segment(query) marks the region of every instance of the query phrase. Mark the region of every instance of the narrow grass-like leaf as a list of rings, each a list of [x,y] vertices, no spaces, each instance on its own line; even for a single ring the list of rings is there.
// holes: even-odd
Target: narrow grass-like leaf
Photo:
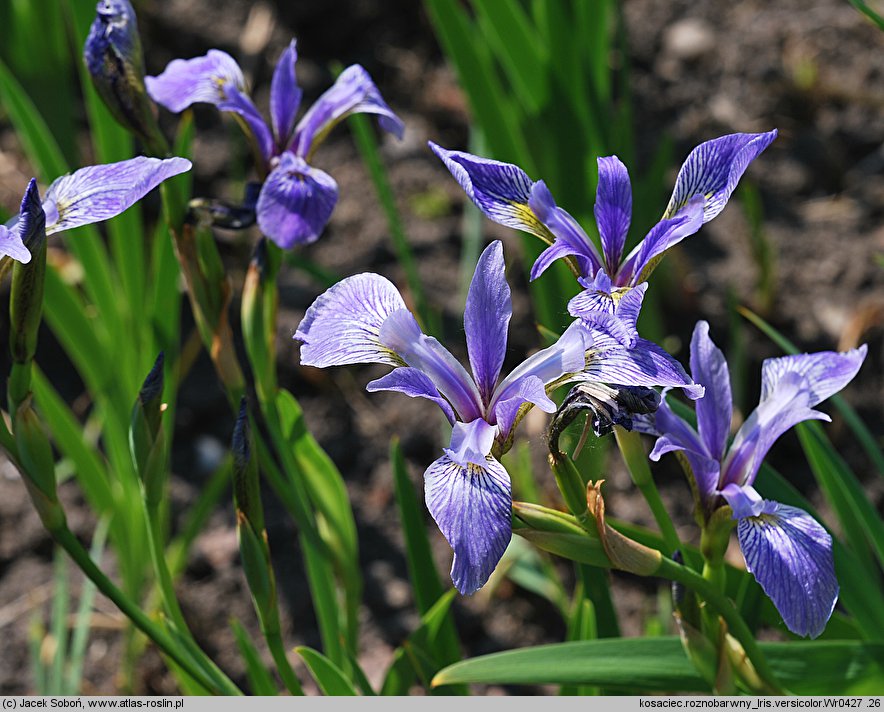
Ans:
[[[463,683],[513,684],[597,684],[633,691],[682,691],[709,692],[708,686],[685,655],[678,637],[586,641],[541,646],[483,656],[460,662],[441,671],[434,679],[434,684]],[[761,648],[778,678],[789,691],[798,694],[863,694],[880,687],[884,645],[824,640],[824,642],[762,643]]]
[[[246,667],[246,675],[253,695],[264,696],[275,696],[278,692],[277,687],[267,667],[263,664],[257,651],[248,633],[238,620],[232,619],[230,624],[241,657]]]
[[[880,566],[884,567],[884,523],[865,493],[855,475],[829,442],[821,428],[809,423],[801,423],[796,429],[804,451],[818,482],[835,508],[854,551],[864,551],[868,545],[875,554]]]
[[[546,102],[549,94],[549,85],[545,71],[548,60],[546,47],[539,42],[538,34],[532,26],[528,17],[519,2],[502,3],[495,0],[472,0],[483,36],[490,45],[514,89],[520,103],[533,113],[537,113]]]
[[[61,695],[64,691],[64,673],[68,650],[68,618],[70,603],[70,581],[68,558],[60,547],[56,547],[54,553],[53,580],[54,591],[52,602],[50,632],[53,642],[54,650],[51,664],[49,668],[48,689],[48,694]]]
[[[295,648],[295,652],[301,656],[316,682],[324,694],[330,696],[358,696],[358,692],[339,667],[321,653],[305,646]]]

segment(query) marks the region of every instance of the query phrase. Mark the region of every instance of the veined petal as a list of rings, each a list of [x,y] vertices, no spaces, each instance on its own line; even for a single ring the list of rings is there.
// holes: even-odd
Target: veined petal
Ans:
[[[781,504],[765,503],[765,509],[772,510],[759,516],[742,518],[739,522],[737,532],[740,545],[748,568],[780,612],[789,630],[799,635],[815,638],[823,632],[837,601],[839,589],[834,569],[831,537],[821,525],[805,512],[797,508]]]
[[[645,281],[655,268],[666,251],[685,238],[696,233],[703,224],[703,198],[695,197],[689,201],[679,214],[672,218],[664,219],[657,223],[633,250],[624,262],[616,278],[616,283],[621,286],[634,285]]]
[[[574,218],[565,210],[557,206],[552,195],[544,181],[539,181],[531,187],[529,199],[529,208],[536,217],[555,238],[554,247],[558,246],[557,256],[573,255],[583,276],[592,279],[604,266],[595,246]],[[549,249],[538,258],[532,268],[531,279],[537,278],[551,263],[551,255]],[[543,235],[539,235],[542,239],[546,239]]]
[[[301,102],[302,94],[296,79],[296,66],[297,56],[296,43],[293,39],[278,59],[271,82],[270,99],[270,113],[273,131],[277,146],[281,151],[288,143],[295,126],[295,117]]]
[[[175,113],[179,113],[194,103],[208,103],[217,105],[226,100],[225,88],[232,87],[244,92],[245,86],[242,72],[236,61],[228,54],[220,50],[212,49],[206,55],[187,60],[177,59],[170,62],[162,73],[156,77],[150,76],[145,77],[145,83],[148,93],[154,101]]]
[[[338,187],[333,178],[321,170],[311,167],[301,158],[289,152],[283,152],[278,164],[269,174],[260,192],[256,208],[258,224],[263,233],[284,249],[289,249],[296,245],[312,243],[317,240],[330,218],[338,198]]]
[[[224,99],[216,104],[219,110],[237,114],[252,135],[265,161],[269,161],[274,153],[274,143],[270,129],[250,98],[242,90],[235,86],[228,85],[223,88]]]
[[[308,159],[319,144],[338,123],[349,115],[357,113],[368,113],[377,115],[380,127],[401,139],[404,131],[404,125],[386,103],[366,70],[359,65],[351,65],[341,72],[333,86],[320,96],[298,123],[290,149],[298,155]]]
[[[142,156],[120,162],[86,167],[55,180],[46,191],[44,198],[44,207],[47,217],[47,235],[112,218],[123,212],[168,178],[190,170],[191,162],[178,157],[161,160]]]
[[[696,325],[693,333],[690,350],[690,361],[692,377],[706,388],[704,397],[696,401],[696,408],[699,432],[705,444],[708,454],[718,462],[723,458],[730,429],[733,408],[729,370],[724,355],[713,342],[709,335],[709,324],[700,320]]]
[[[750,162],[756,158],[777,136],[777,130],[765,133],[755,134],[738,133],[728,135],[702,143],[692,150],[678,174],[673,192],[663,218],[673,218],[696,195],[704,198],[703,223],[708,222],[722,211]]]
[[[460,151],[449,151],[431,142],[429,146],[442,161],[470,198],[488,218],[503,225],[534,234],[550,244],[554,238],[528,205],[533,182],[522,169],[515,165],[484,158]]]
[[[430,512],[455,554],[450,575],[456,588],[464,595],[472,594],[486,583],[504,552],[511,538],[511,486],[509,476],[501,464],[491,457],[486,458],[484,468],[473,465],[463,467],[445,456],[432,463],[425,473],[425,501]]]
[[[677,387],[683,388],[688,397],[694,399],[702,397],[704,388],[692,380],[677,361],[656,344],[641,338],[637,339],[633,348],[627,348],[606,334],[592,330],[593,343],[586,353],[586,367],[581,375],[583,380],[623,385]]]
[[[451,424],[455,425],[456,417],[450,404],[444,399],[428,376],[418,369],[409,367],[400,367],[395,369],[386,375],[367,384],[366,390],[370,392],[383,391],[393,391],[400,392],[410,397],[422,397],[432,401],[440,406]]]
[[[502,243],[494,240],[483,252],[479,259],[467,296],[464,317],[464,324],[469,357],[474,377],[484,403],[489,402],[505,357],[508,327],[512,313],[510,288],[506,282]]]
[[[750,415],[737,432],[724,461],[721,486],[733,483],[740,485],[751,485],[766,454],[777,439],[794,425],[809,419],[830,420],[829,415],[809,408],[809,394],[805,387],[805,379],[800,373],[788,372],[781,376],[776,386]]]
[[[461,467],[466,468],[471,464],[481,468],[485,466],[486,460],[491,451],[498,428],[480,418],[468,423],[457,422],[453,425],[449,448],[442,449],[448,458]]]
[[[607,271],[612,275],[617,273],[631,220],[632,204],[632,193],[628,172],[624,164],[615,156],[598,157],[598,185],[594,212],[601,240]]]
[[[380,339],[383,344],[397,354],[407,364],[424,372],[432,381],[443,396],[451,403],[460,420],[468,422],[484,416],[481,397],[474,381],[463,367],[446,348],[435,339],[422,333],[419,326],[411,313],[405,309],[401,309],[388,316],[380,328]]]
[[[786,374],[793,373],[800,374],[804,379],[804,387],[808,394],[808,406],[814,406],[841,390],[853,379],[861,366],[867,354],[867,346],[863,345],[856,349],[842,353],[828,351],[809,354],[792,355],[764,360],[762,367],[762,378],[761,401],[766,400]]]
[[[404,363],[391,349],[382,344],[379,336],[382,325],[392,313],[405,309],[405,303],[396,287],[384,277],[369,272],[346,278],[320,295],[308,309],[293,338],[302,342],[300,353],[302,364],[321,368],[338,365],[364,363],[378,363],[401,367]]]
[[[531,376],[535,377],[545,386],[550,384],[567,375],[581,370],[584,364],[584,356],[589,340],[589,334],[578,319],[570,325],[555,344],[536,353],[525,360],[500,382],[495,390],[488,408],[489,413],[495,413],[497,404],[508,400],[521,391],[522,386],[521,381]]]

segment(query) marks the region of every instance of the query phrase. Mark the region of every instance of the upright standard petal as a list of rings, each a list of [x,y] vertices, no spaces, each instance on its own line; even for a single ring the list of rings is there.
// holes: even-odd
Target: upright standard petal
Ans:
[[[615,279],[617,286],[633,286],[646,280],[659,263],[666,251],[685,238],[696,233],[703,224],[703,198],[696,197],[691,199],[678,215],[669,219],[663,219],[655,225],[624,261]]]
[[[449,151],[431,142],[429,146],[442,161],[472,201],[489,219],[511,228],[534,234],[549,243],[553,242],[554,237],[529,206],[529,201],[533,182],[522,169],[515,165],[484,158],[460,151]]]
[[[467,422],[483,417],[484,412],[480,394],[473,380],[464,368],[451,354],[447,349],[434,338],[423,334],[413,315],[405,309],[400,309],[389,316],[381,326],[380,339],[383,344],[397,354],[406,364],[423,372],[430,378],[439,391],[451,404],[462,421]]]
[[[748,417],[736,434],[723,464],[722,486],[732,483],[739,485],[751,485],[768,451],[780,436],[795,425],[808,419],[830,420],[829,416],[808,406],[810,396],[802,375],[792,372],[783,375],[772,392]]]
[[[364,363],[377,363],[400,366],[404,363],[391,349],[382,343],[379,336],[382,325],[390,315],[405,308],[405,303],[396,287],[384,277],[369,272],[346,278],[320,295],[308,309],[293,338],[302,342],[300,354],[302,364],[321,368],[338,365]]]
[[[789,630],[799,635],[815,638],[823,632],[837,601],[839,589],[834,569],[831,537],[821,525],[805,512],[797,508],[765,501],[765,514],[740,519],[737,531],[740,545],[748,568],[780,612]]]
[[[722,211],[750,162],[756,158],[777,136],[777,130],[756,134],[737,133],[725,136],[705,142],[693,149],[679,171],[672,196],[664,214],[664,218],[671,218],[684,208],[693,197],[702,196],[704,200],[703,223],[708,222]]]
[[[297,83],[295,70],[297,58],[296,43],[293,39],[280,57],[275,68],[271,83],[270,98],[270,111],[272,126],[277,148],[281,151],[286,147],[294,131],[295,117],[301,102],[302,93]]]
[[[367,384],[366,390],[370,392],[383,391],[393,391],[402,393],[410,397],[421,397],[430,400],[440,406],[450,423],[454,425],[457,418],[451,406],[439,392],[432,380],[424,373],[416,368],[408,367],[400,367],[395,369],[386,375]]]
[[[464,467],[453,461],[446,455],[433,463],[425,472],[425,501],[430,512],[455,554],[450,575],[456,588],[464,595],[472,594],[485,584],[502,556],[511,538],[511,486],[509,476],[501,464],[488,456],[483,468],[472,464]]]
[[[676,360],[653,342],[638,338],[632,348],[627,348],[606,334],[592,330],[593,343],[586,353],[586,367],[574,380],[583,380],[621,385],[677,387],[684,389],[689,398],[695,399],[702,397],[704,391],[703,386],[694,382]]]
[[[38,189],[36,179],[32,178],[29,182],[22,199],[19,214],[5,225],[0,225],[0,256],[8,256],[15,260],[25,264],[29,263],[33,253],[38,252],[46,238],[46,215],[43,208]]]
[[[338,187],[333,178],[324,172],[309,165],[300,157],[286,151],[281,157],[278,164],[269,174],[260,192],[256,208],[257,221],[263,233],[284,249],[290,249],[296,245],[312,243],[318,239],[331,216],[338,198]]]
[[[233,87],[241,91],[245,91],[245,84],[241,68],[230,55],[220,50],[212,49],[204,56],[187,60],[177,59],[170,62],[162,73],[155,77],[145,77],[145,82],[148,93],[154,101],[175,113],[179,113],[194,103],[208,103],[217,105],[227,100],[226,87]]]
[[[532,267],[530,277],[532,281],[540,276],[556,259],[567,256],[574,256],[581,274],[590,279],[594,278],[598,271],[603,269],[603,264],[596,248],[584,231],[572,216],[563,209],[558,207],[544,181],[538,181],[531,188],[528,204],[531,212],[554,238],[553,244],[542,253]],[[548,238],[535,232],[544,240]]]
[[[483,252],[479,259],[467,296],[464,317],[464,325],[470,362],[475,380],[484,403],[489,402],[500,372],[506,352],[508,326],[512,313],[510,289],[506,281],[503,248],[500,241],[493,241]]]
[[[615,275],[619,266],[631,220],[632,206],[632,191],[627,169],[616,156],[598,157],[598,185],[594,212],[601,240],[607,270],[610,275]]]
[[[704,397],[696,402],[696,409],[699,433],[705,444],[708,454],[714,459],[720,462],[724,455],[730,430],[733,406],[729,370],[724,355],[709,337],[709,324],[700,320],[696,325],[693,333],[690,350],[691,377],[706,388]]]
[[[808,406],[814,406],[843,389],[855,376],[864,361],[868,350],[866,344],[858,348],[847,352],[819,352],[811,354],[792,355],[764,360],[762,367],[761,401],[767,400],[785,374],[794,373],[804,377],[804,387],[808,394]]]
[[[338,123],[349,115],[357,113],[368,113],[377,115],[380,127],[401,139],[404,131],[404,125],[386,103],[366,70],[359,65],[352,65],[342,72],[332,87],[319,97],[298,123],[290,149],[298,155],[308,159],[319,144]]]
[[[47,190],[44,199],[44,208],[47,218],[46,233],[50,235],[61,231],[109,219],[123,212],[168,178],[190,170],[191,162],[179,157],[160,160],[156,158],[138,157],[116,163],[86,167],[55,180]]]

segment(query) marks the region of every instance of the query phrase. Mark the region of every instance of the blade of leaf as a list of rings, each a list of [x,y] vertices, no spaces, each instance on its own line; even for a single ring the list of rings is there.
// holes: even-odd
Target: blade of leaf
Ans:
[[[358,692],[350,681],[346,677],[339,667],[321,653],[305,646],[295,647],[295,651],[301,656],[316,682],[324,694],[330,696],[358,696]]]
[[[230,623],[240,655],[246,665],[246,674],[252,694],[262,696],[276,696],[278,692],[277,687],[268,669],[262,662],[259,654],[248,633],[238,620],[232,619]]]

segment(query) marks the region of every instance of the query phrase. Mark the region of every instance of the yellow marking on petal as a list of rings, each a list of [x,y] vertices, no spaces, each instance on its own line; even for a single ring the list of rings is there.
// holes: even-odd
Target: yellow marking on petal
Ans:
[[[548,244],[552,244],[556,238],[549,229],[535,214],[528,204],[512,201],[508,201],[514,213],[514,215],[523,225],[522,229],[538,237]]]

